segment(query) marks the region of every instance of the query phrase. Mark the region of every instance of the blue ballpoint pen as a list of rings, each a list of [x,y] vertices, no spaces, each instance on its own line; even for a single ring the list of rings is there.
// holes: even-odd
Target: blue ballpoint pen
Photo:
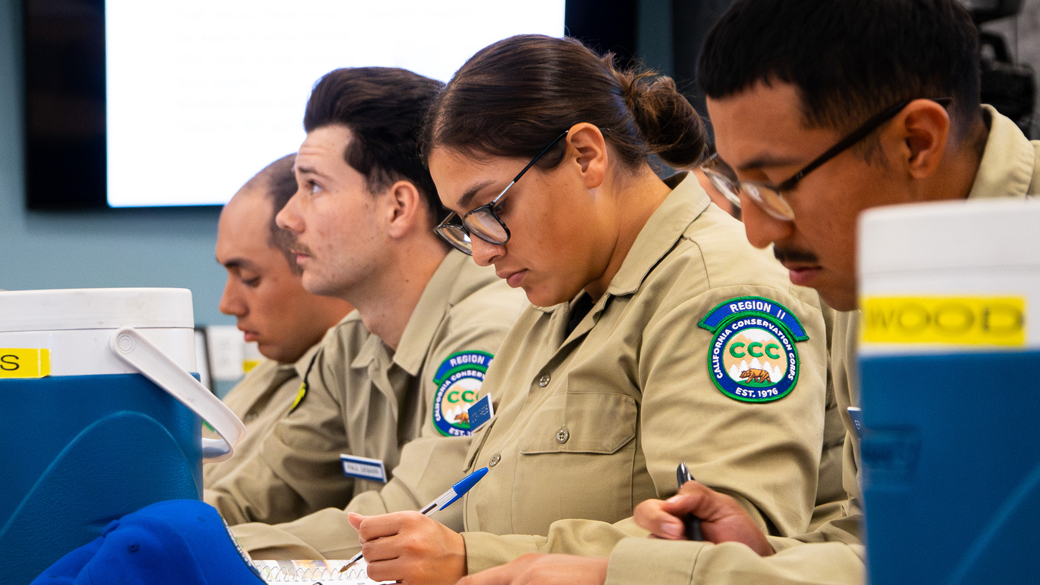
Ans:
[[[429,516],[436,511],[444,509],[467,493],[472,487],[486,475],[488,471],[488,467],[483,467],[468,475],[455,484],[436,499],[419,510],[421,514]],[[361,559],[363,555],[359,552],[349,560],[349,562],[340,569],[340,573],[344,571]]]

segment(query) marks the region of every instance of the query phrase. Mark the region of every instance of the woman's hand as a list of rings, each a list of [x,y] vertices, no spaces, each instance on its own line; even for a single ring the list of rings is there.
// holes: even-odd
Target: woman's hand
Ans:
[[[465,544],[462,536],[443,525],[417,512],[410,511],[368,517],[353,513],[348,516],[349,522],[359,533],[363,555],[368,565],[368,578],[377,581],[397,581],[405,585],[454,584],[466,574],[466,559]]]

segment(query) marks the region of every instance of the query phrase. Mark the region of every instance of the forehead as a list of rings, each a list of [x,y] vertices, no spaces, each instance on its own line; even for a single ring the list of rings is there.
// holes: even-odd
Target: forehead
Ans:
[[[707,106],[715,135],[716,147],[721,158],[739,171],[792,164],[804,160],[806,151],[816,153],[820,144],[826,145],[834,141],[837,132],[823,128],[810,128],[805,125],[801,99],[796,87],[788,83],[776,82],[769,84],[759,82],[750,88],[736,94],[719,99],[707,99]]]
[[[335,160],[343,160],[345,148],[352,138],[352,134],[349,128],[343,125],[331,125],[315,129],[308,133],[298,152],[295,167],[298,170],[307,163]]]
[[[274,249],[270,247],[269,237],[271,217],[273,211],[270,199],[260,192],[240,192],[225,207],[218,222],[217,251],[218,256],[255,256]]]
[[[516,173],[516,162],[511,159],[500,157],[480,157],[470,156],[455,150],[440,148],[436,148],[431,151],[429,158],[429,167],[441,199],[446,207],[456,208],[462,198],[466,198],[468,203],[476,192],[495,191],[496,186],[500,190]]]

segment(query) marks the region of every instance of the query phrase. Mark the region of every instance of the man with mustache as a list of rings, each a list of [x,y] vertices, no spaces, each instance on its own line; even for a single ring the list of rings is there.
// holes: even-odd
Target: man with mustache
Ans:
[[[847,408],[860,404],[854,364],[859,325],[856,272],[856,220],[861,211],[872,207],[930,201],[1033,197],[1040,192],[1040,142],[1030,142],[1013,121],[980,102],[979,35],[966,10],[954,0],[737,0],[709,33],[700,61],[700,80],[715,133],[718,153],[737,173],[729,188],[740,197],[748,239],[758,247],[773,245],[776,257],[789,270],[792,283],[812,287],[838,313],[832,338],[831,373],[846,429],[843,477],[848,498],[840,510],[821,510],[813,532],[794,538],[766,537],[730,497],[688,481],[678,495],[666,501],[650,500],[637,507],[636,522],[662,540],[635,538],[623,540],[606,559],[532,555],[463,580],[464,585],[514,583],[863,583],[864,575],[857,433]],[[685,542],[681,518],[690,512],[701,518],[705,542]]]
[[[372,514],[419,507],[458,481],[469,442],[469,424],[460,417],[473,401],[496,350],[525,303],[521,293],[512,290],[488,268],[480,268],[442,242],[432,230],[446,215],[428,171],[420,161],[417,143],[423,116],[442,84],[402,69],[372,67],[333,70],[315,84],[303,119],[307,135],[294,163],[298,190],[276,218],[279,225],[292,233],[296,261],[303,270],[302,283],[309,292],[345,299],[358,309],[327,334],[305,375],[305,382],[289,412],[239,474],[205,492],[205,497],[233,527],[240,544],[256,558],[347,558],[353,532],[342,509]],[[458,508],[448,510],[445,521],[462,524]],[[430,466],[429,461],[458,461],[457,465]]]
[[[247,341],[256,341],[260,352],[266,359],[249,372],[224,398],[224,402],[245,424],[248,434],[236,447],[234,456],[228,460],[205,464],[203,468],[204,486],[209,487],[233,473],[240,464],[253,456],[277,422],[286,414],[300,387],[304,372],[325,332],[353,309],[345,300],[309,294],[301,284],[301,272],[290,249],[292,236],[275,224],[275,216],[297,190],[293,167],[295,155],[287,155],[270,164],[246,183],[221,211],[216,248],[217,261],[226,268],[228,276],[219,307],[222,313],[234,316]]]

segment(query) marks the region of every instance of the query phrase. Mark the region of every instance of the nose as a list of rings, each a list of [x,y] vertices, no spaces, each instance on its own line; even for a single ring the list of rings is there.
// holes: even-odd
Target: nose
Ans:
[[[236,277],[229,274],[218,307],[221,313],[241,318],[247,313],[247,308],[238,289],[241,285],[237,281]]]
[[[794,224],[790,221],[777,220],[764,211],[756,202],[741,191],[740,195],[742,219],[745,226],[746,235],[750,243],[757,248],[765,248],[771,244],[789,237],[793,230]]]
[[[477,237],[471,236],[472,255],[473,259],[480,266],[490,266],[496,259],[504,254],[504,245],[498,245],[489,243]]]
[[[294,233],[301,233],[303,229],[302,217],[299,212],[300,199],[303,197],[301,188],[294,194],[280,211],[276,215],[275,220],[278,227]]]

